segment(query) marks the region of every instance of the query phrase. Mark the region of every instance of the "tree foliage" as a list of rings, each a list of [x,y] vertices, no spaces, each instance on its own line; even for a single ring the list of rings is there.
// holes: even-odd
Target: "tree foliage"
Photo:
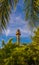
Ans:
[[[35,37],[34,35],[32,44],[21,45],[19,46],[15,44],[14,45],[11,38],[7,43],[8,44],[5,43],[4,47],[0,48],[0,65],[39,65],[39,27],[36,32],[35,30]],[[4,44],[4,41],[3,42]]]
[[[5,0],[7,1],[3,0],[0,0],[0,30],[4,29],[5,27],[6,29],[7,23],[9,20],[9,16],[11,15],[9,15],[11,12],[12,8],[15,8],[17,3],[19,0]],[[25,18],[28,19],[29,19],[31,25],[32,24],[36,22],[38,22],[39,24],[39,0],[24,0],[24,3],[25,15],[26,13]],[[32,21],[32,22],[31,23],[31,21]]]
[[[34,43],[35,41],[38,45],[39,43],[39,26],[38,29],[35,31],[34,32],[35,36],[33,37],[32,38]]]
[[[32,24],[32,26],[36,25],[36,22],[39,23],[39,0],[24,0],[24,4],[25,16],[26,20],[27,20],[31,21],[28,23]]]
[[[9,15],[11,12],[12,8],[15,8],[18,1],[19,0],[5,0],[7,1],[3,0],[0,0],[0,28],[2,29],[6,28],[7,23],[9,20]]]

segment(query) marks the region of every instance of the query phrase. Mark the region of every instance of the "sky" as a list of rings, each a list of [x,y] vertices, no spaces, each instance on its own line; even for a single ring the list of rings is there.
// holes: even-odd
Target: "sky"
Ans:
[[[17,29],[20,29],[21,33],[21,42],[27,42],[25,43],[30,42],[31,42],[31,35],[33,35],[32,31],[30,30],[29,21],[25,21],[24,17],[25,15],[24,16],[23,5],[23,0],[19,0],[19,4],[18,2],[16,9],[11,11],[13,12],[10,14],[9,24],[7,26],[7,30],[4,30],[2,35],[0,35],[0,44],[3,39],[6,41],[8,41],[9,38],[14,38],[14,42],[16,42],[16,33]]]

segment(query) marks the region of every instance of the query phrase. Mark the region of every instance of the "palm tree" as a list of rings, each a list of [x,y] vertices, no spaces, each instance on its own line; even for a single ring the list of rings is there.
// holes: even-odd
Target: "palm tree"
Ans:
[[[36,22],[39,22],[39,0],[24,0],[24,6],[25,14],[25,18],[31,22],[28,23],[33,24],[35,24],[32,26],[36,25]]]
[[[15,8],[16,4],[17,4],[18,0],[0,0],[0,29],[2,29],[6,28],[6,26],[9,20],[9,14],[11,13],[11,9],[14,8]]]
[[[33,42],[37,44],[39,44],[39,28],[38,26],[37,31],[34,31],[35,35],[36,36],[32,37]]]
[[[2,47],[6,46],[5,45],[5,41],[3,39],[2,41]]]

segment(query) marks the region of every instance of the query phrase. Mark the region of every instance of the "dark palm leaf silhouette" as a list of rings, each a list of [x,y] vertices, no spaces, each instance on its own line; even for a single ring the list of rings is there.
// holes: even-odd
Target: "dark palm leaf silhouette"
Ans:
[[[9,14],[11,13],[11,9],[16,7],[16,5],[18,1],[19,0],[0,0],[0,29],[2,29],[6,28],[6,26],[9,21]]]
[[[34,26],[34,24],[35,26],[37,21],[39,24],[39,0],[24,0],[24,7],[25,15],[25,19],[30,21],[30,23],[29,21],[30,25]]]

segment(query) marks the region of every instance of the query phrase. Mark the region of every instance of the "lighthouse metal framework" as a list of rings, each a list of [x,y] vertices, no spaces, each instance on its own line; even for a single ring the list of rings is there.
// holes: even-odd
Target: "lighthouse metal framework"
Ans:
[[[20,45],[20,39],[21,33],[19,29],[18,29],[16,33],[17,41],[17,45]]]

